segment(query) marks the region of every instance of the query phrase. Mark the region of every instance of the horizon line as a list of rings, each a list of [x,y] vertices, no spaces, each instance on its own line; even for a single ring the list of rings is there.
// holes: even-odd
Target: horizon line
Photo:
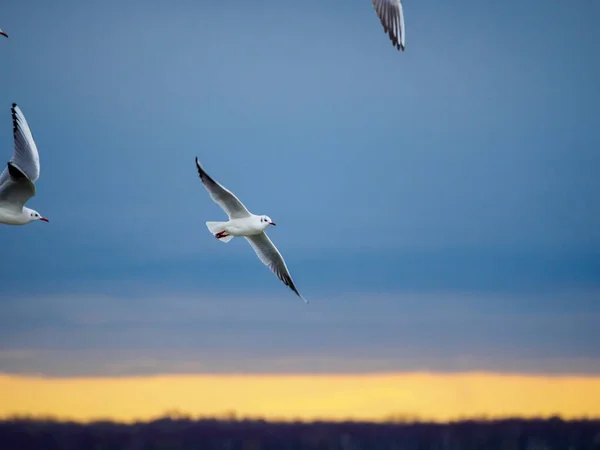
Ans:
[[[380,419],[361,418],[350,415],[344,418],[324,417],[318,415],[302,417],[282,416],[274,416],[270,417],[261,415],[243,414],[233,411],[225,411],[219,414],[193,414],[189,412],[174,409],[146,419],[138,418],[123,420],[99,416],[95,418],[79,419],[65,415],[16,413],[0,415],[0,423],[15,422],[49,422],[59,424],[75,423],[82,425],[91,425],[101,423],[108,423],[124,425],[141,424],[148,424],[164,420],[176,421],[207,422],[214,421],[225,423],[261,422],[274,425],[281,424],[300,424],[307,425],[320,423],[341,424],[365,424],[399,426],[407,426],[425,424],[448,425],[464,423],[494,423],[510,421],[559,421],[567,423],[582,422],[600,422],[600,415],[586,415],[567,417],[558,413],[521,415],[511,414],[480,414],[468,415],[446,420],[414,414],[403,413],[382,415]]]

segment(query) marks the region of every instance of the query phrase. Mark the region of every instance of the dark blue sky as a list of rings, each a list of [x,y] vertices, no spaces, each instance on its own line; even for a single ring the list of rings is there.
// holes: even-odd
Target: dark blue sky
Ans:
[[[103,1],[40,1],[3,5],[0,25],[11,37],[0,41],[0,148],[7,161],[12,151],[10,104],[17,101],[28,119],[40,152],[42,170],[36,196],[28,203],[52,222],[1,228],[0,313],[0,371],[57,374],[145,373],[193,371],[333,371],[477,369],[550,372],[600,372],[600,176],[600,57],[598,52],[600,3],[594,1],[554,2],[404,1],[408,49],[399,54],[388,41],[368,0],[287,2]],[[243,239],[224,245],[212,238],[203,222],[224,219],[224,213],[210,200],[197,176],[193,157],[198,156],[210,175],[235,192],[252,212],[268,214],[279,225],[268,233],[282,252],[300,290],[312,303],[307,307],[270,274]]]

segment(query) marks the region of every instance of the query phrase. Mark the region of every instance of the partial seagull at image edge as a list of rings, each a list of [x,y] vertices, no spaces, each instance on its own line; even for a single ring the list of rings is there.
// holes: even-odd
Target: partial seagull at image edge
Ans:
[[[20,108],[14,102],[11,109],[13,125],[14,147],[13,155],[0,177],[0,223],[11,225],[24,225],[37,220],[48,222],[46,218],[42,217],[37,211],[24,206],[27,201],[36,194],[35,184],[40,174],[40,168],[38,151],[29,126]]]
[[[306,303],[309,303],[298,291],[292,279],[288,269],[282,256],[265,232],[268,227],[277,225],[266,215],[253,215],[233,193],[211,178],[204,170],[196,157],[196,164],[199,176],[204,185],[214,202],[218,204],[230,218],[228,222],[206,222],[207,228],[219,241],[226,243],[235,237],[245,237],[256,253],[259,259],[287,286],[293,291]]]
[[[394,46],[399,50],[405,51],[405,28],[402,1],[400,0],[372,0],[373,7],[383,27],[385,33],[387,33]]]

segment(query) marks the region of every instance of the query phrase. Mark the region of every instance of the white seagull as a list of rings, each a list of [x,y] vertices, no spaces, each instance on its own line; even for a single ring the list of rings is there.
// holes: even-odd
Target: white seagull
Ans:
[[[34,183],[39,178],[40,168],[38,151],[28,124],[20,108],[13,103],[12,112],[14,143],[14,151],[13,156],[0,176],[0,223],[11,225],[24,225],[37,220],[48,222],[46,218],[42,217],[37,211],[24,206],[27,201],[36,194],[36,189]]]
[[[220,241],[226,243],[236,236],[245,237],[256,253],[258,257],[283,283],[291,288],[304,302],[309,303],[299,292],[295,286],[284,260],[278,250],[264,231],[271,225],[277,225],[266,215],[255,215],[250,212],[233,193],[211,178],[204,170],[196,157],[196,165],[200,178],[211,197],[229,216],[229,222],[206,222],[207,228]]]
[[[8,37],[8,35],[0,29],[0,35],[5,36],[7,39]]]
[[[371,0],[376,13],[378,16],[383,27],[385,33],[387,33],[394,46],[399,50],[405,51],[405,28],[402,1],[400,0]]]

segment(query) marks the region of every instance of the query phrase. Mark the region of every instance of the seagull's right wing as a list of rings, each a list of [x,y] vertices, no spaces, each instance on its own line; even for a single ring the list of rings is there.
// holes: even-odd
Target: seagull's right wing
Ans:
[[[2,175],[8,177],[0,185],[0,204],[6,209],[10,209],[17,213],[21,212],[24,205],[36,192],[35,186],[26,175],[10,162]]]
[[[308,303],[307,299],[304,299],[295,286],[284,260],[278,250],[266,234],[263,232],[259,234],[251,236],[246,236],[246,238],[255,251],[260,260],[287,286],[289,286],[304,302]]]
[[[212,198],[228,215],[230,219],[249,217],[250,213],[234,194],[210,177],[204,170],[196,157],[196,165],[201,180]]]
[[[403,12],[403,8],[401,0],[372,0],[373,6],[379,18],[385,33],[387,33],[394,46],[399,50],[405,51],[405,29]]]

